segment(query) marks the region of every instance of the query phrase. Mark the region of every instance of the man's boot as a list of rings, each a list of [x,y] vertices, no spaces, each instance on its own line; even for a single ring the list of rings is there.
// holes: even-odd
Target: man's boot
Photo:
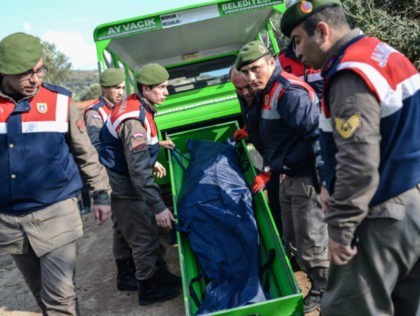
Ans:
[[[181,278],[173,274],[167,270],[166,263],[165,261],[161,259],[157,263],[157,270],[160,276],[167,281],[168,284],[178,286],[176,287],[181,287],[182,285],[182,283]]]
[[[308,274],[312,284],[312,288],[304,300],[304,313],[308,313],[320,307],[322,295],[326,288],[327,282],[328,268],[321,267],[311,268]]]
[[[138,296],[139,305],[143,306],[155,303],[169,300],[179,295],[179,291],[177,285],[170,284],[161,273],[157,270],[153,276],[149,279],[145,280],[138,280],[138,285],[139,289]]]
[[[118,268],[117,277],[117,289],[121,291],[133,291],[138,290],[138,285],[137,280],[135,276],[135,266],[132,257],[128,259],[116,260],[117,270]]]
[[[304,299],[304,312],[305,314],[311,312],[320,307],[321,298],[323,293],[324,292],[315,289],[311,289],[307,296]]]

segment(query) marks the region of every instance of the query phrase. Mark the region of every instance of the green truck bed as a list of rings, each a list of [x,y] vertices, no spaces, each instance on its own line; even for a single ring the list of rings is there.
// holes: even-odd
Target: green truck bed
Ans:
[[[303,315],[303,297],[295,279],[278,233],[263,193],[254,194],[253,201],[254,210],[260,236],[260,264],[262,265],[268,260],[270,251],[275,253],[274,262],[263,278],[269,277],[269,294],[271,299],[264,302],[221,311],[212,315],[233,315],[237,316],[254,315],[268,316],[281,315]],[[186,315],[195,315],[198,308],[191,297],[190,286],[192,280],[199,275],[200,271],[197,260],[191,248],[188,237],[185,233],[177,232],[178,245],[183,285],[184,300]],[[234,121],[189,130],[165,135],[176,143],[176,148],[188,157],[187,140],[192,139],[208,140],[222,142],[229,138],[238,127],[238,123]],[[182,162],[183,166],[175,159],[169,155],[169,162],[171,181],[171,185],[175,214],[178,212],[177,205],[177,198],[181,188],[183,176],[183,167],[187,166],[187,160]],[[255,170],[251,162],[250,156],[244,142],[237,145],[237,151],[240,158],[245,179],[250,185],[255,175]],[[200,301],[205,288],[205,281],[193,282],[192,286]]]

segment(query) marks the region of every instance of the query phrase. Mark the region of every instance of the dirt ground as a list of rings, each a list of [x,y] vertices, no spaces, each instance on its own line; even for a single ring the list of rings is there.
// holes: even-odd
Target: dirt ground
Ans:
[[[116,269],[112,253],[112,229],[110,221],[100,227],[94,223],[92,214],[83,215],[84,229],[85,233],[83,237],[79,239],[78,258],[76,270],[76,284],[81,313],[84,316],[137,315],[152,316],[178,316],[185,315],[182,293],[176,298],[168,302],[154,304],[143,308],[137,304],[137,292],[121,292],[116,290],[116,283],[115,279]],[[20,273],[15,266],[11,256],[0,256],[0,316],[42,316]],[[169,270],[180,276],[178,256],[178,250],[176,246],[167,245],[167,260]],[[305,274],[298,271],[295,276],[304,295],[309,291],[309,284]],[[305,315],[310,316],[319,316],[319,310]]]

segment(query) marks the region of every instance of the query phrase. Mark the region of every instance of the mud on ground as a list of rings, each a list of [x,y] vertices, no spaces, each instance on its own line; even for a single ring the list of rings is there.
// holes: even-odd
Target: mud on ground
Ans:
[[[137,305],[137,292],[122,292],[116,290],[116,269],[112,252],[112,229],[110,221],[101,226],[97,226],[93,220],[92,214],[83,215],[84,229],[84,236],[78,240],[78,255],[76,271],[76,286],[82,316],[109,316],[113,315],[142,316],[178,316],[185,315],[184,305],[182,293],[176,298],[168,302],[159,303],[144,307]],[[41,316],[34,299],[10,256],[0,256],[0,316]],[[167,261],[169,270],[180,276],[177,247],[166,244],[167,252]],[[304,272],[296,272],[295,276],[305,296],[309,289],[309,283]],[[319,316],[319,310],[306,315],[311,316]]]

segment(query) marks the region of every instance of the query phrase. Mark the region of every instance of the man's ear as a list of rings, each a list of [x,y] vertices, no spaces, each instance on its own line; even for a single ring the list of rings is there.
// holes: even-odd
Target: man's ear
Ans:
[[[324,42],[329,39],[330,35],[330,30],[328,24],[324,22],[319,22],[317,26],[316,25],[316,30],[319,32],[322,42]]]
[[[270,56],[268,63],[270,67],[275,67],[276,65],[276,64],[275,60],[273,56]]]
[[[151,89],[150,88],[149,86],[143,86],[143,93],[144,95],[149,94]]]

